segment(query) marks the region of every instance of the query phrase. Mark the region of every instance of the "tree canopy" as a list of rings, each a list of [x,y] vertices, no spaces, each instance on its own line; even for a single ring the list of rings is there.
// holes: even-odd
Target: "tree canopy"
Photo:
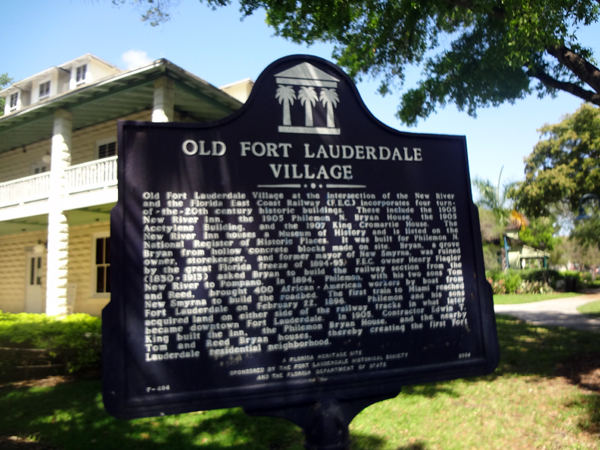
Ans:
[[[557,229],[552,218],[548,217],[540,217],[531,220],[528,226],[522,228],[519,232],[519,239],[528,245],[535,248],[549,251],[553,250],[559,239],[555,236]]]
[[[330,42],[335,44],[334,59],[356,79],[366,75],[382,78],[380,92],[384,94],[402,87],[408,66],[416,65],[422,68],[422,76],[416,87],[409,89],[402,95],[397,115],[405,124],[414,124],[421,118],[426,118],[440,106],[451,102],[474,117],[478,108],[512,102],[533,93],[542,96],[564,91],[596,105],[600,105],[600,70],[595,66],[592,50],[583,46],[576,35],[580,28],[600,20],[600,0],[303,0],[239,0],[241,15],[247,16],[264,9],[267,22],[278,35],[298,43]],[[143,17],[154,26],[169,20],[170,0],[142,0],[149,7]],[[201,0],[214,8],[229,5],[232,0]],[[113,0],[117,4],[141,0]]]
[[[591,246],[600,249],[600,214],[596,212],[588,219],[582,220],[577,223],[571,235],[571,237],[579,242],[583,247]]]
[[[549,215],[552,206],[561,202],[567,203],[572,211],[577,209],[580,198],[585,194],[590,193],[600,196],[600,109],[584,103],[574,114],[568,115],[558,124],[546,125],[540,129],[541,139],[536,145],[533,152],[525,159],[525,180],[519,183],[509,192],[509,196],[515,200],[517,206],[533,217]]]
[[[508,199],[507,194],[513,183],[509,183],[502,187],[501,185],[502,167],[499,176],[497,185],[495,187],[490,180],[475,177],[472,181],[472,183],[476,188],[480,196],[476,203],[478,207],[488,209],[492,212],[498,225],[505,225],[510,213],[510,209],[507,204]]]
[[[0,74],[0,88],[2,88],[8,84],[13,80],[9,77],[7,73],[3,73],[5,74]],[[5,99],[1,98],[0,99],[0,115],[1,117],[4,113]]]

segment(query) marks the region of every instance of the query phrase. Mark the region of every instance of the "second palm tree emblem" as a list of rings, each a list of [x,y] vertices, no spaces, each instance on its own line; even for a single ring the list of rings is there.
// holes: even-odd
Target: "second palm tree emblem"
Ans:
[[[278,127],[278,131],[282,133],[340,135],[340,128],[336,128],[334,110],[340,101],[336,89],[339,80],[310,64],[305,62],[275,75],[278,86],[275,97],[283,108],[283,116],[282,125]],[[295,100],[299,100],[300,106],[304,108],[305,123],[303,125],[297,124],[292,124],[291,108],[294,104]],[[326,118],[325,126],[314,126],[314,108],[321,108],[321,115]]]

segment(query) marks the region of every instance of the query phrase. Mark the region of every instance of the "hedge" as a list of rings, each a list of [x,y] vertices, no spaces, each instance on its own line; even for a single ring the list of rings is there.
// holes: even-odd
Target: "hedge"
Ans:
[[[101,359],[101,319],[84,314],[73,314],[63,318],[50,317],[44,314],[35,314],[23,313],[13,314],[0,311],[0,347],[14,349],[25,349],[21,353],[37,353],[33,349],[45,350],[44,354],[49,364],[63,366],[66,372],[73,374],[84,371],[100,369]],[[0,359],[0,372],[5,373],[13,369],[17,355],[12,358],[7,357]],[[19,351],[14,350],[13,354],[18,355]]]

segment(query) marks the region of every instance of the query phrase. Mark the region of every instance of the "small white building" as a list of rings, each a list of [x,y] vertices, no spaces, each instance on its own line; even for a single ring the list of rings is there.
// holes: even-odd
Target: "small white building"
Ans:
[[[0,310],[7,312],[30,312],[57,315],[79,312],[98,315],[110,299],[110,211],[117,200],[117,120],[199,122],[213,121],[229,115],[241,106],[252,88],[252,82],[248,80],[217,88],[164,59],[126,72],[90,53],[63,64],[46,70],[13,84],[0,92],[0,97],[6,100],[4,115],[0,117]]]

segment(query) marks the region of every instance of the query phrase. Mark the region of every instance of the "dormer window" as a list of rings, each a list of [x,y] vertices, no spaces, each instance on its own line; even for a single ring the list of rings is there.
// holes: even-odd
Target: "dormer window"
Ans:
[[[48,82],[41,83],[39,86],[39,98],[41,99],[50,95],[50,81],[46,81]]]
[[[13,111],[17,109],[18,101],[19,97],[19,93],[18,92],[14,92],[16,93],[11,94],[9,102],[9,107],[11,111]]]
[[[80,84],[85,82],[86,77],[87,65],[85,64],[76,68],[76,84]]]

